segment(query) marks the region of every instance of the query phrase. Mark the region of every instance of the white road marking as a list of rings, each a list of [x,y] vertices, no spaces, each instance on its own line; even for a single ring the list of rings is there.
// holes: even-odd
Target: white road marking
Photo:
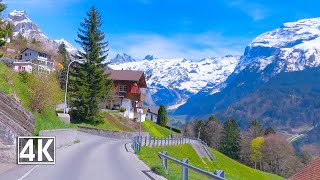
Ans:
[[[17,180],[22,180],[27,177],[30,173],[38,167],[38,165],[35,166],[31,169],[25,174],[20,178]]]

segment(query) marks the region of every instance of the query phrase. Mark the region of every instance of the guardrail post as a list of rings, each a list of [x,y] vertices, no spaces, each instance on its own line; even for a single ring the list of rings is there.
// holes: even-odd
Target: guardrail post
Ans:
[[[182,166],[182,180],[188,180],[188,167]],[[182,161],[183,163],[188,164],[188,159],[187,158],[183,158]]]
[[[214,174],[220,177],[225,178],[225,174],[223,170],[216,170],[215,169]]]
[[[167,174],[168,170],[167,172],[168,169],[167,164],[167,159],[166,158],[162,158],[162,164],[163,168]],[[168,155],[167,151],[163,151],[162,155],[163,154],[164,155]]]

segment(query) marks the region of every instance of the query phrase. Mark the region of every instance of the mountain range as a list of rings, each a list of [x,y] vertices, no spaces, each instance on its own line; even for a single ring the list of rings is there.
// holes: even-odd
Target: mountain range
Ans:
[[[234,71],[226,80],[223,87],[210,92],[202,91],[190,98],[187,103],[177,109],[176,114],[187,114],[189,119],[196,117],[203,117],[213,114],[223,118],[230,117],[236,117],[244,128],[252,118],[256,118],[260,119],[264,125],[271,125],[275,127],[282,128],[298,127],[304,125],[311,126],[319,122],[320,112],[320,103],[319,99],[320,95],[320,86],[318,86],[320,72],[319,70],[320,58],[319,54],[320,46],[320,18],[314,18],[310,19],[305,19],[295,22],[285,23],[280,27],[276,29],[262,34],[254,39],[246,48],[244,53]]]
[[[320,67],[320,18],[313,18],[300,20],[296,22],[285,23],[279,28],[262,34],[257,37],[246,47],[242,56],[231,55],[220,57],[207,58],[199,61],[194,61],[183,58],[171,59],[156,58],[152,55],[148,55],[142,60],[136,60],[128,54],[119,54],[111,60],[110,67],[114,69],[122,69],[141,70],[145,71],[148,86],[147,91],[147,104],[152,105],[164,104],[178,116],[183,115],[189,120],[197,118],[204,118],[212,114],[222,119],[233,117],[237,119],[241,127],[245,128],[249,121],[254,118],[260,119],[264,126],[271,125],[280,130],[289,131],[293,128],[297,128],[305,126],[314,126],[319,124],[320,114]],[[14,24],[14,36],[22,35],[29,41],[35,40],[41,43],[42,47],[49,51],[56,51],[63,41],[70,53],[78,51],[70,43],[63,39],[59,40],[52,40],[40,30],[38,26],[29,19],[25,11],[12,11],[4,22]]]
[[[206,89],[215,87],[225,81],[227,77],[231,74],[238,63],[240,56],[224,56],[226,57],[204,59],[196,62],[182,58],[178,59],[154,59],[153,57],[142,61],[132,62],[130,57],[125,63],[119,64],[119,60],[112,59],[111,62],[110,68],[118,70],[124,69],[129,70],[143,70],[148,78],[147,83],[148,87],[147,92],[147,103],[150,105],[155,105],[166,104],[170,110],[175,109],[186,102],[189,97],[195,95],[204,88]],[[126,59],[119,59],[123,62]],[[150,55],[146,57],[151,57]]]

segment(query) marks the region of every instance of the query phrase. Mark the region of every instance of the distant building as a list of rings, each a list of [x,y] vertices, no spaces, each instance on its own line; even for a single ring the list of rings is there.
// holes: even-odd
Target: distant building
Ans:
[[[21,52],[22,57],[21,58],[21,62],[31,62],[33,66],[33,70],[38,72],[41,73],[46,73],[48,74],[54,71],[55,71],[53,59],[52,61],[51,56],[49,53],[32,48],[28,47],[24,49]]]
[[[109,109],[118,109],[123,108],[125,109],[124,116],[133,119],[138,119],[138,121],[145,121],[146,113],[148,109],[144,107],[145,97],[145,88],[147,87],[146,82],[145,76],[143,71],[119,70],[106,70],[105,73],[110,74],[109,77],[113,81],[114,85],[114,92],[111,96],[105,103],[105,107]]]
[[[146,118],[154,122],[157,122],[158,114],[159,107],[154,106],[150,106],[147,111]]]
[[[13,67],[15,71],[19,72],[24,71],[30,73],[32,73],[33,66],[31,62],[16,61],[18,62],[13,62]]]

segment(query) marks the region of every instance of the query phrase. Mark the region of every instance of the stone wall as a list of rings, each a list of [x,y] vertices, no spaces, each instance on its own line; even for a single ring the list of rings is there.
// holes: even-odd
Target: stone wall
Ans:
[[[59,148],[64,146],[68,146],[74,144],[74,143],[77,139],[77,130],[75,129],[57,129],[55,130],[44,130],[39,132],[39,136],[51,136],[49,137],[55,136],[56,138],[56,148]]]
[[[95,135],[99,136],[112,138],[119,139],[131,139],[131,138],[139,135],[139,133],[137,132],[130,132],[112,131],[96,129],[87,127],[79,127],[78,129],[79,131]],[[141,135],[144,136],[149,136],[149,133],[147,132],[142,132]]]
[[[34,127],[35,119],[33,115],[26,110],[19,104],[2,92],[0,92],[0,162],[11,163],[15,163],[16,146],[16,142],[17,136],[32,136],[34,132]]]

